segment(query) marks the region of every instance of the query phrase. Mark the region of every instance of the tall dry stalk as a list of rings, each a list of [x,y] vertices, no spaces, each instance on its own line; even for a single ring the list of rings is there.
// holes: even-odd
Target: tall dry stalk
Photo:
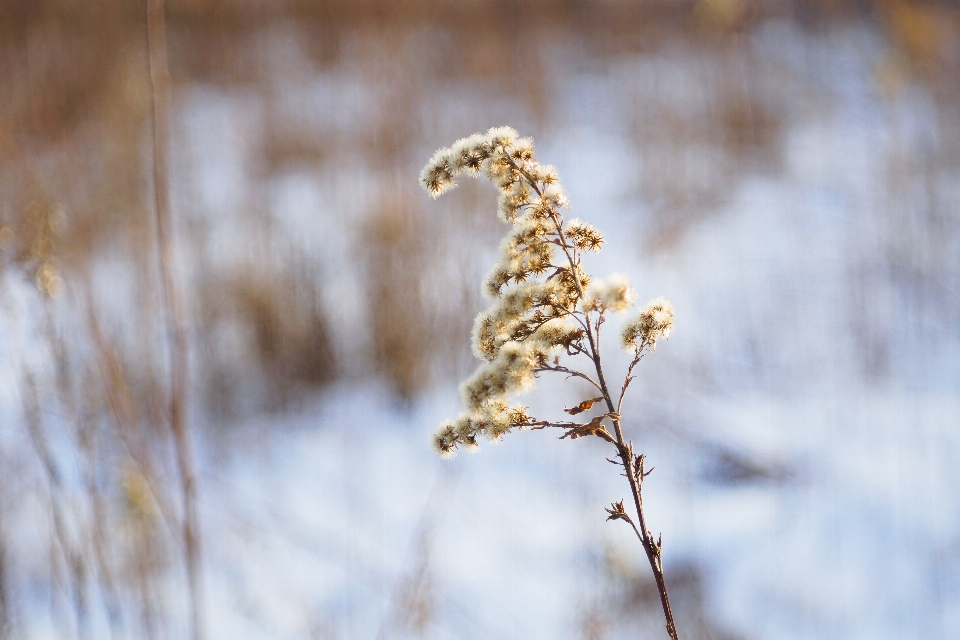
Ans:
[[[153,110],[154,182],[156,229],[162,286],[162,298],[167,317],[170,347],[170,423],[175,442],[178,467],[181,477],[183,508],[182,534],[189,589],[189,602],[192,639],[202,640],[203,634],[200,543],[197,505],[197,475],[195,455],[185,413],[188,378],[188,354],[187,333],[182,300],[175,270],[175,257],[168,180],[168,145],[170,137],[170,82],[167,58],[164,0],[147,0],[147,41]]]
[[[621,331],[622,344],[633,356],[618,394],[611,393],[601,361],[600,339],[607,312],[622,312],[631,307],[636,296],[627,281],[619,276],[593,282],[580,263],[585,251],[599,251],[604,239],[594,227],[577,219],[565,221],[560,210],[570,207],[554,168],[537,163],[532,140],[505,126],[460,140],[451,147],[439,150],[421,171],[420,183],[433,198],[455,187],[457,175],[484,175],[500,189],[499,216],[513,227],[500,246],[500,259],[485,283],[485,292],[494,302],[474,323],[473,346],[475,355],[484,362],[460,389],[467,410],[454,420],[443,423],[433,439],[440,455],[453,456],[457,447],[476,448],[478,435],[497,441],[513,429],[562,428],[561,439],[597,436],[614,446],[618,460],[606,459],[622,467],[630,487],[637,518],[636,523],[621,501],[611,504],[608,520],[623,520],[630,524],[643,546],[656,582],[670,639],[678,639],[663,572],[661,542],[648,528],[642,500],[642,484],[647,475],[644,454],[635,454],[632,443],[624,437],[620,411],[635,368],[648,349],[654,350],[659,339],[669,337],[673,319],[672,305],[661,297],[651,301]],[[552,372],[588,381],[600,395],[563,409],[571,417],[586,413],[599,404],[607,410],[584,423],[565,420],[537,420],[524,405],[509,406],[507,396],[532,390],[539,373]],[[586,358],[590,367],[585,370],[561,362],[561,355]],[[613,434],[604,425],[605,419],[612,425]]]

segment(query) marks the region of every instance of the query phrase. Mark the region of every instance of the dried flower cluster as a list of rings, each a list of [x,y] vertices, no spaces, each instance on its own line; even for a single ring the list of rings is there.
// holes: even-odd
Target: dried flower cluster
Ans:
[[[634,455],[632,444],[623,437],[620,410],[633,370],[647,349],[654,350],[658,341],[669,337],[673,320],[672,305],[661,297],[651,301],[622,329],[622,344],[633,356],[616,403],[606,383],[599,353],[599,334],[608,312],[624,312],[634,304],[636,296],[625,277],[614,275],[605,280],[593,279],[582,269],[582,254],[600,249],[604,241],[598,229],[578,219],[565,220],[561,211],[570,207],[554,167],[541,165],[535,158],[532,138],[521,138],[513,128],[499,127],[458,140],[452,147],[438,150],[420,173],[420,184],[434,198],[454,188],[458,175],[485,176],[499,189],[498,216],[512,227],[500,245],[498,261],[485,281],[484,291],[492,300],[490,307],[475,318],[472,349],[482,364],[460,387],[465,410],[453,420],[442,423],[432,441],[440,456],[454,456],[457,448],[476,449],[480,435],[496,441],[514,429],[562,428],[561,438],[596,436],[614,445],[624,473],[629,480],[638,518],[636,525],[621,503],[614,503],[609,518],[628,521],[640,538],[656,579],[670,637],[677,640],[662,570],[661,542],[647,529],[639,490],[646,475],[643,455]],[[525,405],[511,405],[508,397],[532,390],[539,373],[550,371],[586,380],[600,392],[599,397],[583,400],[564,410],[572,417],[592,410],[600,402],[607,410],[585,422],[537,420]],[[561,356],[586,358],[590,372],[561,363]],[[612,433],[603,423],[612,424]]]
[[[644,308],[636,319],[628,323],[623,329],[621,337],[625,348],[641,350],[648,345],[655,351],[657,342],[660,338],[669,339],[674,315],[671,303],[661,297],[650,301]]]
[[[476,448],[478,435],[496,440],[513,429],[546,424],[531,417],[526,406],[509,404],[507,396],[531,390],[539,373],[551,370],[572,373],[559,365],[558,355],[593,355],[590,334],[601,323],[606,311],[621,312],[633,306],[636,296],[625,277],[616,275],[595,282],[581,267],[582,252],[599,250],[605,239],[592,225],[577,219],[565,221],[561,211],[570,207],[554,167],[541,165],[535,158],[533,139],[520,137],[511,127],[500,127],[459,140],[452,147],[438,150],[422,170],[420,184],[434,198],[454,188],[458,175],[485,176],[500,190],[498,216],[513,227],[500,245],[498,261],[486,280],[484,290],[494,303],[475,319],[472,350],[484,362],[460,389],[466,410],[455,419],[442,424],[433,441],[440,455],[453,456],[457,447]],[[667,338],[673,316],[669,303],[661,298],[650,303],[623,333],[623,345],[639,356],[647,346],[654,347],[658,338]]]

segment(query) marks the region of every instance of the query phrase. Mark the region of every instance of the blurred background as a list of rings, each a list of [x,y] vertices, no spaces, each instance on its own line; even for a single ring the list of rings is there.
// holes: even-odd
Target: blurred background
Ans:
[[[557,166],[576,215],[604,230],[608,242],[587,271],[628,275],[644,300],[662,294],[677,307],[674,337],[644,361],[625,412],[628,432],[656,470],[644,485],[650,527],[663,535],[666,577],[682,639],[960,638],[960,158],[960,8],[949,0],[174,0],[149,25],[144,1],[2,0],[0,9],[0,638],[664,638],[662,614],[643,552],[624,526],[605,522],[603,507],[628,495],[601,442],[558,441],[545,431],[510,435],[501,446],[441,462],[427,444],[436,424],[458,412],[457,382],[474,369],[468,337],[501,233],[492,186],[471,181],[435,203],[420,191],[415,176],[434,150],[472,133],[505,123],[536,139],[538,159]],[[545,379],[529,401],[546,412],[588,397],[572,382]],[[608,337],[609,368],[625,364]]]

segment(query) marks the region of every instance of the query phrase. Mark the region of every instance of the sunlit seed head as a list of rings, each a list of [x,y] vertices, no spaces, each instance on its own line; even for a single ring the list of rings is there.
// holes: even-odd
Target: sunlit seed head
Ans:
[[[505,384],[501,371],[492,362],[480,366],[461,386],[460,392],[464,405],[470,410],[477,410],[487,401],[502,396],[505,392]]]
[[[559,175],[555,167],[551,165],[541,165],[538,169],[537,178],[543,185],[553,185],[559,183]]]
[[[506,403],[495,401],[486,404],[470,414],[470,420],[474,426],[476,434],[482,434],[491,440],[497,440],[510,431],[512,426],[506,413]]]
[[[516,180],[516,176],[507,156],[494,154],[484,160],[481,166],[481,172],[496,186],[501,190],[508,190]]]
[[[452,165],[455,172],[464,172],[476,176],[480,171],[483,161],[487,159],[492,152],[486,136],[476,133],[468,137],[458,140],[451,148]]]
[[[452,427],[456,435],[459,444],[469,451],[474,452],[479,449],[477,438],[478,431],[477,426],[471,418],[469,414],[461,413],[453,422]]]
[[[649,345],[654,350],[659,339],[668,339],[672,330],[674,314],[672,304],[664,298],[660,297],[648,302],[640,312],[639,316],[625,326],[622,332],[622,339],[624,347],[628,350],[640,350]]]
[[[536,220],[526,218],[523,223],[518,223],[515,227],[513,232],[504,238],[498,251],[498,262],[495,267],[494,274],[501,274],[505,282],[512,278],[515,282],[520,282],[530,275],[539,275],[545,272],[552,259],[554,248],[546,234],[546,227]]]
[[[534,420],[529,413],[529,409],[522,405],[516,405],[507,409],[506,413],[508,421],[513,425],[515,425],[521,428],[530,424]]]
[[[544,290],[544,283],[536,282],[531,282],[523,285],[511,290],[503,296],[502,302],[498,306],[502,314],[508,318],[517,317],[529,311],[538,300]]]
[[[588,223],[584,222],[577,217],[567,222],[564,232],[566,236],[578,249],[585,250],[599,251],[603,242],[603,238],[599,231]]]
[[[540,197],[536,197],[530,202],[529,215],[533,218],[539,220],[546,220],[550,218],[553,210],[549,202]]]
[[[500,298],[502,289],[510,282],[510,277],[509,270],[504,267],[500,264],[497,264],[484,283],[483,291],[485,295],[491,298]]]
[[[503,399],[493,399],[485,404],[483,408],[484,413],[491,415],[498,415],[503,413],[508,409],[508,404]]]
[[[509,341],[502,345],[495,360],[486,365],[484,373],[476,386],[483,386],[483,391],[479,393],[474,392],[470,396],[477,397],[487,394],[483,399],[504,400],[507,393],[525,393],[533,388],[535,381],[534,368],[538,360],[537,352],[530,344],[514,341]]]
[[[475,319],[472,334],[472,347],[474,355],[479,359],[489,361],[496,357],[498,346],[496,342],[496,336],[498,329],[496,322],[490,311],[480,313]]]
[[[444,421],[439,427],[432,437],[431,442],[436,453],[441,457],[447,459],[452,458],[456,456],[457,435],[454,429],[452,421]]]
[[[552,203],[556,207],[567,209],[570,209],[570,204],[562,187],[557,183],[553,183],[546,186],[542,192],[542,198]]]
[[[530,341],[536,343],[544,350],[549,351],[555,348],[568,344],[570,341],[570,336],[580,329],[579,325],[575,321],[568,317],[562,317],[553,319],[546,322],[535,331],[529,338]]]
[[[508,126],[492,127],[487,132],[486,137],[492,147],[504,147],[513,144],[519,137],[518,131]]]
[[[589,287],[591,279],[589,275],[585,273],[579,265],[575,265],[573,269],[565,268],[558,270],[555,278],[561,290],[560,292],[564,299],[575,305],[580,299],[580,289],[587,290]]]
[[[494,444],[498,444],[502,439],[510,430],[510,425],[504,422],[494,422],[486,432],[488,439]]]
[[[533,139],[529,137],[517,139],[509,148],[509,155],[514,161],[521,165],[525,165],[533,159],[534,155],[534,143]]]
[[[452,160],[452,152],[448,147],[436,151],[421,171],[419,180],[421,185],[428,194],[435,198],[456,187],[453,177],[455,173]]]
[[[503,346],[509,343],[519,343],[524,341],[543,342],[542,336],[553,326],[560,326],[558,318],[550,322],[551,316],[564,312],[571,306],[562,292],[562,286],[555,281],[535,281],[519,285],[506,291],[493,306],[476,316],[472,333],[472,347],[477,358],[490,362],[498,357]],[[561,343],[559,335],[556,340],[550,341],[550,346]]]
[[[511,182],[508,189],[501,192],[498,201],[498,214],[501,219],[506,222],[512,222],[516,221],[523,207],[529,204],[533,196],[533,193],[529,186],[523,181]]]
[[[624,311],[634,304],[636,296],[628,281],[623,275],[613,274],[605,280],[594,281],[585,292],[582,304],[584,311],[600,311],[608,309],[617,312]]]
[[[478,408],[470,414],[470,420],[474,424],[476,434],[483,434],[490,442],[497,442],[507,433],[511,430],[512,426],[508,416],[506,403],[501,401],[491,401]]]
[[[508,341],[501,345],[494,360],[481,365],[461,386],[461,396],[466,407],[472,411],[476,411],[490,401],[505,401],[507,393],[524,393],[532,388],[535,380],[534,368],[541,357],[528,345],[514,341]]]
[[[454,159],[454,166],[458,166],[460,164],[459,159],[462,156],[473,152],[475,145],[473,139],[477,134],[473,134],[473,135],[463,138],[458,139],[450,148],[451,157]]]

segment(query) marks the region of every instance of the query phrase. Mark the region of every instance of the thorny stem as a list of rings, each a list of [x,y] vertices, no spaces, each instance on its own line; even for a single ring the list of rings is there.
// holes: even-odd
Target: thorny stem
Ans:
[[[655,578],[666,622],[666,628],[671,640],[679,640],[670,605],[663,572],[660,544],[655,541],[652,534],[647,527],[642,501],[641,486],[642,477],[638,480],[636,473],[632,444],[625,440],[618,411],[634,366],[639,360],[639,356],[632,363],[623,387],[616,411],[607,386],[601,364],[597,340],[590,322],[588,313],[584,312],[586,323],[586,333],[590,348],[588,356],[593,360],[601,392],[608,408],[615,431],[615,443],[624,471],[629,483],[639,522],[639,530],[633,526],[642,544]],[[577,270],[577,262],[565,237],[558,212],[551,207],[550,217],[555,227],[560,241],[559,245],[563,250],[570,266],[571,276],[582,301],[584,293]],[[536,183],[525,171],[510,160],[511,164],[520,172],[539,196],[543,195]],[[599,321],[596,326],[599,339]]]
[[[197,476],[195,455],[185,416],[185,403],[188,381],[188,362],[187,333],[180,293],[175,277],[167,167],[170,119],[169,108],[169,73],[167,59],[164,0],[148,0],[146,11],[147,48],[153,103],[154,187],[156,203],[155,212],[162,284],[162,298],[169,324],[170,338],[170,372],[171,378],[170,421],[175,443],[182,487],[184,515],[182,527],[189,592],[189,602],[192,640],[201,640],[204,636],[201,578],[199,526],[196,500],[197,488]]]

